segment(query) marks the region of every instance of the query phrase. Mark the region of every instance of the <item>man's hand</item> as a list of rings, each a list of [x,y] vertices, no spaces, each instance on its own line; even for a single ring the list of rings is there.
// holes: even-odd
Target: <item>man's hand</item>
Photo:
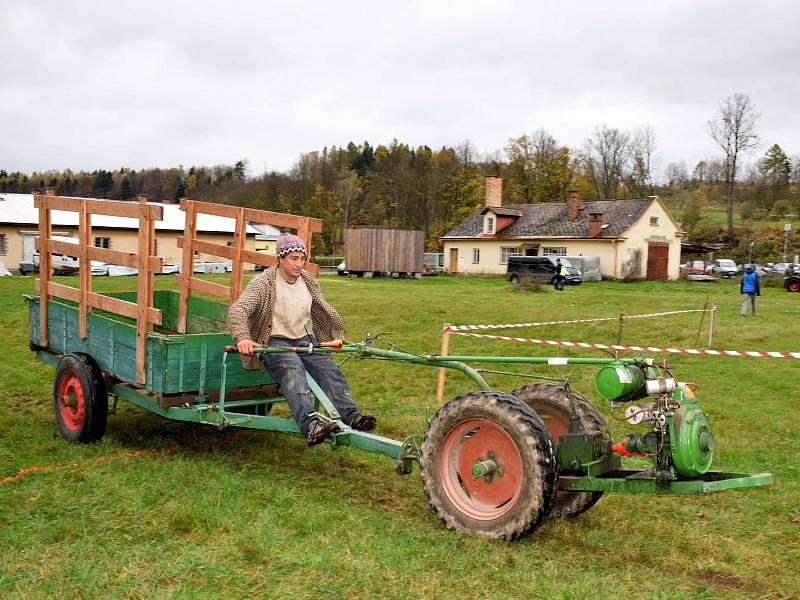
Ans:
[[[236,347],[240,354],[249,356],[253,354],[253,350],[256,345],[253,341],[249,339],[245,339],[238,342]]]

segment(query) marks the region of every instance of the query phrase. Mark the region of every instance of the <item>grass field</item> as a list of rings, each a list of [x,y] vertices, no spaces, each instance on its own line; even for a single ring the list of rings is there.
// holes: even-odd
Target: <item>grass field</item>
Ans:
[[[67,598],[794,598],[800,596],[797,565],[800,559],[799,460],[800,361],[792,359],[672,356],[669,361],[679,379],[697,382],[701,404],[711,418],[717,439],[716,470],[774,473],[774,486],[695,497],[607,494],[593,509],[573,520],[547,522],[531,536],[514,543],[485,541],[446,530],[430,510],[417,474],[396,476],[385,458],[348,449],[307,448],[300,438],[168,422],[122,401],[101,442],[87,446],[70,445],[57,436],[51,404],[52,369],[36,362],[28,350],[26,309],[20,295],[33,290],[32,278],[0,279],[0,326],[5,354],[0,374],[0,480],[0,543],[0,597]],[[740,319],[738,283],[589,283],[563,291],[519,292],[501,279],[442,277],[419,280],[323,278],[322,289],[346,320],[348,338],[358,340],[367,332],[397,332],[389,338],[402,349],[437,352],[442,323],[496,323],[595,317],[719,305],[715,347],[736,350],[798,351],[800,295],[766,287],[755,318]],[[379,416],[379,432],[394,437],[423,432],[425,406],[435,407],[435,369],[390,363],[349,361],[344,368],[359,404]],[[625,322],[622,343],[698,347],[707,343],[698,313]],[[597,356],[601,353],[453,337],[451,353]],[[619,325],[611,322],[508,331],[512,335],[562,340],[615,342]],[[593,398],[607,417],[610,409],[592,390],[593,367],[531,368],[542,375],[573,375],[575,387]],[[133,289],[132,279],[95,279],[96,289]],[[469,380],[449,375],[447,398],[470,390]],[[489,379],[499,389],[509,390],[529,380],[510,377]],[[608,417],[616,439],[628,429]],[[159,278],[158,286],[170,287],[168,278]],[[22,468],[40,467],[15,477]]]

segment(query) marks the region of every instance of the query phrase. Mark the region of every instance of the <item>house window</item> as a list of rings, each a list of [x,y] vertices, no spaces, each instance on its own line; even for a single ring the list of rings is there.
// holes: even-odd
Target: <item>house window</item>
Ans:
[[[480,248],[473,248],[472,253],[472,264],[476,264],[480,263]]]
[[[650,225],[656,226],[657,224],[658,226],[658,217],[656,216],[651,216],[650,219]]]
[[[521,255],[522,251],[516,247],[501,247],[501,264],[508,264],[508,256],[514,256]]]
[[[486,222],[486,232],[489,233],[494,233],[494,217],[488,216],[487,215]]]
[[[7,247],[6,234],[0,234],[0,255],[5,255],[7,252]]]
[[[109,237],[95,237],[94,242],[94,246],[100,248],[105,248],[107,249],[111,247],[111,241]]]
[[[566,247],[542,247],[542,255],[561,256],[567,256],[567,251]]]

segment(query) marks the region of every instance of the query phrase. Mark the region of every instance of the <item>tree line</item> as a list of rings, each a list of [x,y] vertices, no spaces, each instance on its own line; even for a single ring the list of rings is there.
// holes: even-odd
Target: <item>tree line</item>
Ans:
[[[128,200],[145,193],[151,201],[175,201],[184,197],[322,218],[326,224],[321,239],[315,243],[319,252],[341,253],[345,227],[366,226],[418,229],[425,231],[427,250],[440,249],[439,238],[484,203],[484,176],[501,176],[504,181],[504,204],[564,201],[568,190],[576,189],[583,199],[625,199],[652,195],[673,196],[679,209],[675,215],[695,241],[727,241],[732,247],[738,240],[731,223],[734,205],[745,220],[758,216],[800,213],[800,159],[792,161],[778,144],[772,144],[760,160],[743,170],[741,154],[756,144],[755,123],[757,115],[747,95],[734,95],[721,105],[719,117],[709,122],[709,133],[726,154],[697,162],[690,174],[685,162],[670,163],[662,180],[656,175],[657,139],[649,125],[631,131],[605,126],[596,127],[581,148],[568,148],[543,128],[510,139],[502,151],[482,156],[469,141],[435,150],[427,146],[413,147],[397,140],[373,146],[368,141],[304,153],[289,171],[251,174],[246,160],[227,165],[167,168],[37,172],[29,174],[0,170],[0,192],[28,192],[53,186],[60,195]],[[704,222],[707,205],[728,202],[730,221],[726,232]]]

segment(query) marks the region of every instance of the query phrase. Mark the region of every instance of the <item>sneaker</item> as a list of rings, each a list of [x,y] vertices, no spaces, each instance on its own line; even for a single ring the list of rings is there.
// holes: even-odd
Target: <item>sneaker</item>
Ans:
[[[326,422],[320,419],[314,419],[309,426],[306,438],[308,447],[316,445],[322,442],[326,439],[333,433],[340,431],[338,424],[334,422]]]
[[[356,417],[353,420],[349,425],[354,429],[362,431],[370,431],[374,430],[377,424],[377,420],[374,416],[366,414],[361,414]]]

